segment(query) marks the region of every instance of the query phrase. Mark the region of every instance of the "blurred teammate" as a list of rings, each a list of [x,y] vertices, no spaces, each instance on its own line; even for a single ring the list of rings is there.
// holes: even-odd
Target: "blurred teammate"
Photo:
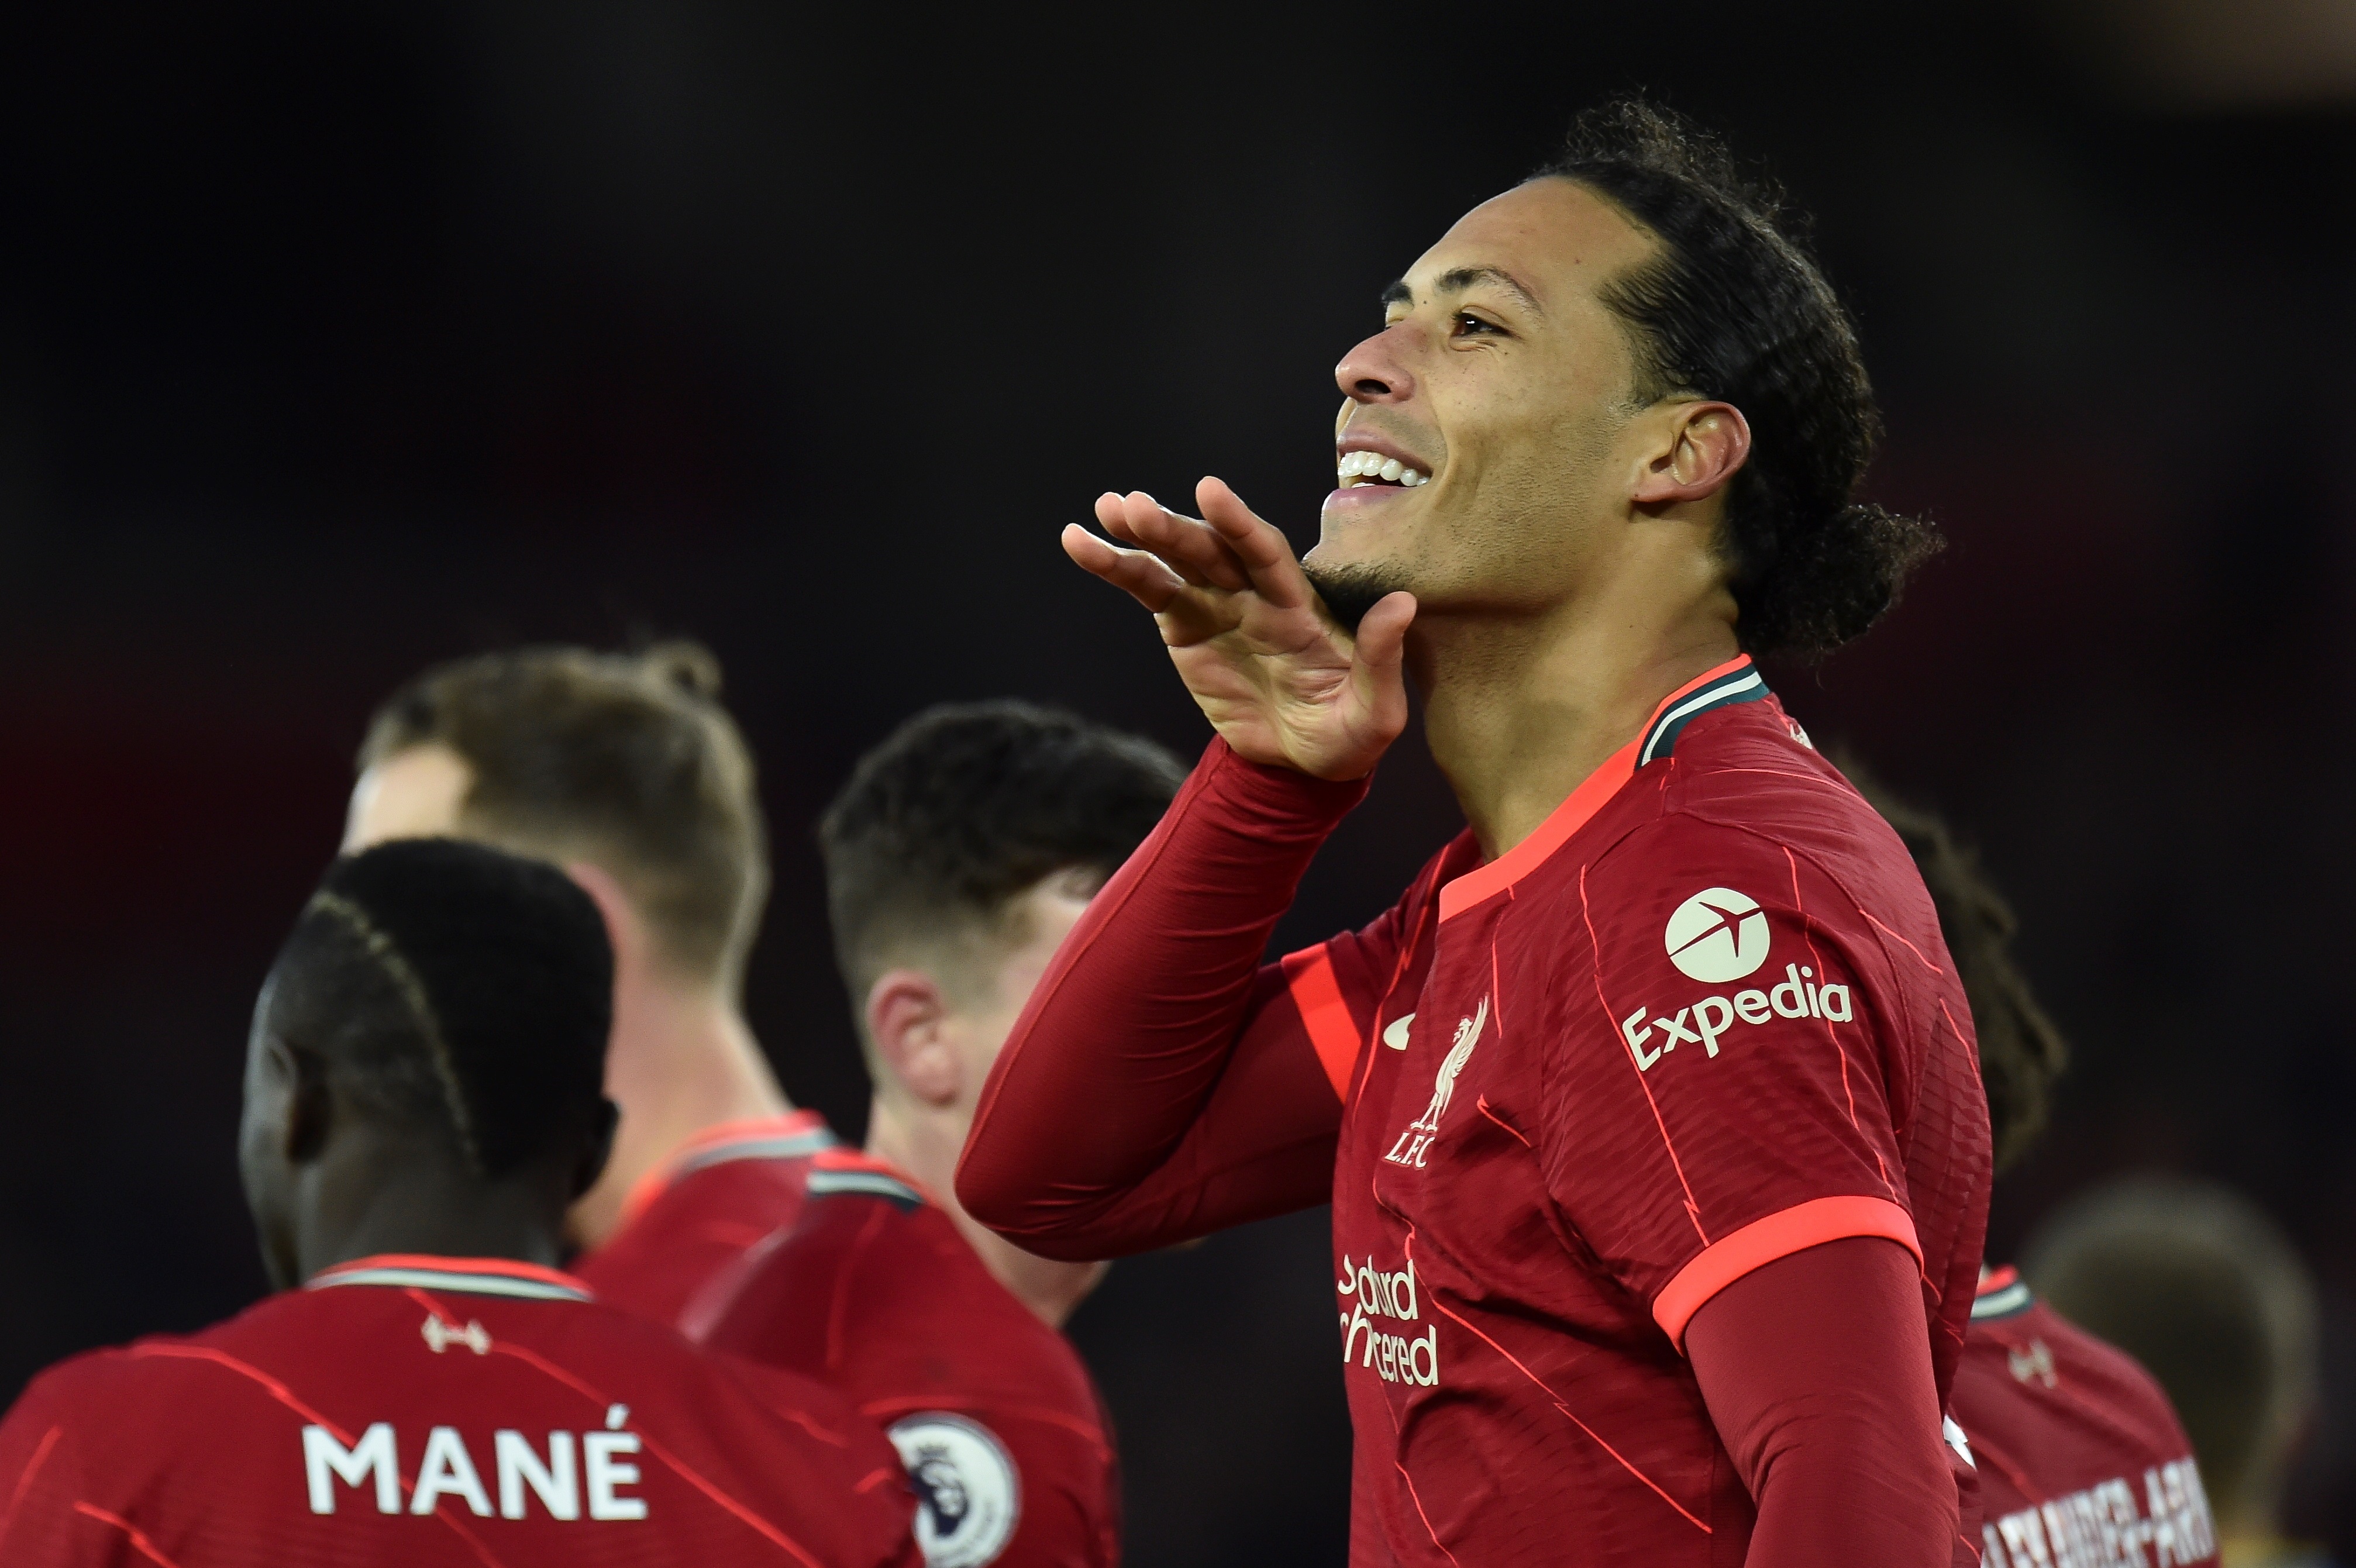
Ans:
[[[1750,656],[1824,651],[1865,631],[1930,539],[1921,526],[1853,501],[1877,424],[1850,326],[1821,276],[1717,146],[1658,111],[1625,104],[1585,120],[1562,164],[1470,212],[1389,291],[1384,326],[1342,361],[1337,489],[1304,573],[1281,535],[1207,479],[1198,523],[1135,495],[1098,503],[1116,546],[1069,529],[1069,552],[1154,610],[1175,664],[1219,734],[1158,832],[1097,898],[1044,980],[986,1090],[958,1179],[968,1207],[1009,1237],[1058,1256],[1114,1256],[1331,1199],[1338,1313],[1355,1436],[1352,1561],[1360,1564],[1940,1565],[1978,1555],[1943,1434],[1942,1403],[1961,1351],[1986,1219],[1988,1131],[1965,1006],[1920,879],[1897,838],[1783,716]],[[1408,720],[1403,660],[1424,694],[1427,737],[1471,824],[1375,924],[1260,969],[1261,949],[1306,864]]]
[[[2323,1568],[2322,1551],[2282,1539],[2282,1497],[2301,1442],[2309,1433],[2318,1401],[2318,1300],[2309,1273],[2275,1221],[2246,1199],[2211,1183],[2177,1177],[2119,1180],[2081,1197],[2052,1216],[2029,1243],[2023,1270],[2055,1310],[2125,1349],[2148,1368],[2172,1397],[2209,1483],[2224,1568]]]
[[[1083,1362],[1056,1329],[1102,1274],[1101,1264],[1037,1258],[972,1221],[953,1196],[954,1168],[991,1067],[1041,973],[1098,887],[1155,827],[1184,770],[1153,744],[1018,703],[937,708],[911,720],[862,762],[821,824],[833,931],[875,1087],[865,1155],[821,1154],[813,1164],[808,1206],[797,1226],[755,1253],[749,1277],[727,1299],[709,1344],[827,1380],[889,1428],[918,1487],[917,1532],[932,1563],[965,1568],[1109,1565],[1119,1559],[1119,1482],[1110,1429]]]
[[[161,1337],[74,1359],[37,1379],[0,1426],[0,1561],[15,1568],[117,1563],[192,1568],[484,1564],[905,1564],[916,1561],[904,1480],[881,1436],[827,1390],[780,1378],[756,1395],[669,1330],[596,1303],[581,1281],[553,1269],[566,1206],[595,1179],[614,1128],[614,1108],[599,1093],[612,993],[610,954],[595,907],[555,869],[443,839],[391,845],[337,864],[301,916],[263,987],[250,1040],[240,1159],[274,1296],[192,1338]]]
[[[1983,1516],[1983,1560],[1987,1568],[2051,1568],[2135,1557],[2106,1543],[2131,1543],[2158,1568],[2215,1563],[2218,1543],[2193,1447],[2159,1383],[2131,1358],[2057,1314],[2007,1267],[1983,1271],[1950,1403],[1973,1451]],[[1998,1172],[2019,1159],[2042,1129],[2067,1047],[2009,955],[2015,920],[2008,905],[1935,816],[1890,799],[1851,769],[1850,775],[1907,844],[1932,895],[1949,952],[1972,1007]]]
[[[667,1322],[749,1245],[795,1217],[809,1157],[835,1142],[819,1117],[787,1104],[740,1010],[742,974],[767,891],[766,836],[748,751],[719,701],[717,664],[699,646],[672,643],[636,656],[545,646],[484,655],[430,669],[391,698],[372,720],[360,756],[346,848],[413,835],[453,834],[562,864],[598,901],[616,951],[616,1019],[606,1090],[623,1112],[610,1168],[572,1213],[571,1240],[587,1252],[573,1264],[606,1301]]]

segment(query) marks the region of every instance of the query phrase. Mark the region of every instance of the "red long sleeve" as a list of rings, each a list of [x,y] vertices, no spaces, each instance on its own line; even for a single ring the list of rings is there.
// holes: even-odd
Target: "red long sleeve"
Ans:
[[[1277,972],[1258,961],[1315,850],[1365,792],[1364,781],[1337,784],[1246,762],[1215,740],[1160,827],[1095,899],[1034,991],[987,1082],[957,1175],[958,1197],[976,1218],[1043,1256],[1093,1259],[1142,1251],[1329,1200],[1340,1108]]]
[[[1959,1509],[1922,1320],[1919,1268],[1903,1248],[1876,1237],[1830,1242],[1787,1255],[1740,1277],[1706,1303],[1690,1320],[1686,1345],[1712,1419],[1758,1507],[1757,1520],[1745,1562],[1749,1568],[1819,1568],[1830,1563],[1887,1568],[1947,1568],[1958,1556]]]

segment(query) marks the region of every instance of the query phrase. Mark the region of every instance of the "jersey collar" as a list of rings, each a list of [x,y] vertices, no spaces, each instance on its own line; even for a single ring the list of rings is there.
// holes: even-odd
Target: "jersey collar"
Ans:
[[[1630,781],[1638,768],[1670,755],[1679,736],[1695,718],[1716,708],[1766,699],[1770,691],[1747,655],[1710,669],[1665,697],[1636,736],[1597,768],[1530,835],[1494,859],[1444,884],[1440,891],[1440,917],[1443,922],[1507,889],[1544,863]]]
[[[1983,1270],[1970,1315],[1971,1321],[1982,1322],[2016,1316],[2034,1305],[2034,1296],[2015,1267],[2008,1265],[1993,1272]]]
[[[633,1221],[674,1183],[701,1169],[742,1159],[809,1157],[839,1143],[817,1111],[798,1110],[776,1115],[737,1120],[715,1125],[690,1137],[669,1158],[640,1179],[624,1201],[623,1223]]]
[[[883,1198],[907,1211],[923,1207],[929,1196],[916,1179],[889,1162],[861,1151],[834,1147],[813,1157],[806,1182],[806,1189],[813,1198],[851,1193]]]
[[[590,1301],[594,1297],[585,1282],[560,1271],[516,1260],[448,1257],[422,1254],[377,1254],[333,1266],[314,1275],[303,1287],[311,1290],[353,1285],[418,1288],[541,1300]]]

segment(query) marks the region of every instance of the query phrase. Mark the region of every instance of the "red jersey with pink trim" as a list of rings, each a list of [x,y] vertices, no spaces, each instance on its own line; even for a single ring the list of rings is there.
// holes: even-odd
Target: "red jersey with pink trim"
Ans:
[[[1756,1510],[1680,1350],[1686,1323],[1719,1288],[1774,1259],[1836,1238],[1885,1237],[1920,1260],[1925,1332],[1943,1401],[1961,1355],[1984,1229],[1991,1153],[1970,1017],[1926,891],[1901,842],[1784,715],[1748,659],[1736,659],[1665,699],[1648,725],[1522,843],[1485,866],[1469,833],[1440,853],[1397,906],[1370,927],[1289,957],[1282,966],[1305,1033],[1344,1103],[1333,1198],[1336,1302],[1355,1435],[1354,1563],[1731,1565],[1742,1562]]]
[[[36,1379],[0,1427],[0,1557],[13,1568],[241,1568],[262,1563],[276,1568],[526,1568],[527,1564],[914,1568],[910,1498],[892,1449],[834,1393],[801,1380],[764,1381],[761,1396],[669,1330],[602,1306],[571,1275],[506,1261],[385,1256],[342,1265],[194,1337],[160,1337],[72,1359]]]
[[[1974,1451],[1985,1510],[1984,1568],[2070,1568],[2076,1564],[2136,1563],[2150,1568],[2200,1568],[2219,1561],[2214,1523],[2188,1438],[2163,1388],[2131,1357],[2072,1324],[2034,1296],[2013,1269],[1991,1274],[1981,1285],[1951,1403]]]
[[[755,1250],[741,1280],[712,1306],[705,1342],[713,1349],[799,1372],[842,1391],[889,1435],[907,1465],[919,1499],[916,1534],[935,1568],[1108,1568],[1119,1560],[1119,1479],[1108,1422],[1092,1379],[1072,1344],[998,1283],[948,1215],[903,1173],[866,1157],[839,1150],[817,1157],[808,1178],[809,1202],[798,1225]]]
[[[690,1304],[765,1237],[792,1225],[801,1211],[804,1181],[811,1157],[838,1142],[816,1112],[798,1111],[784,1115],[723,1124],[697,1136],[628,1196],[623,1227],[602,1246],[573,1261],[573,1271],[606,1304],[684,1330]]]

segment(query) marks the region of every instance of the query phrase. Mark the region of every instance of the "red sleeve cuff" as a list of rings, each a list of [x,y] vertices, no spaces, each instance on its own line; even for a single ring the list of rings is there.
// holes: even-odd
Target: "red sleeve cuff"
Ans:
[[[1882,1237],[1900,1243],[1921,1263],[1922,1251],[1913,1221],[1904,1208],[1882,1197],[1840,1196],[1810,1200],[1758,1220],[1719,1239],[1688,1262],[1654,1299],[1653,1317],[1681,1351],[1687,1327],[1695,1313],[1717,1294],[1741,1277],[1780,1258],[1825,1243],[1850,1237]]]
[[[1250,818],[1289,826],[1310,825],[1325,831],[1360,803],[1371,786],[1372,773],[1356,779],[1336,781],[1322,779],[1290,767],[1250,761],[1235,752],[1221,737],[1215,736],[1196,767],[1208,787]]]

